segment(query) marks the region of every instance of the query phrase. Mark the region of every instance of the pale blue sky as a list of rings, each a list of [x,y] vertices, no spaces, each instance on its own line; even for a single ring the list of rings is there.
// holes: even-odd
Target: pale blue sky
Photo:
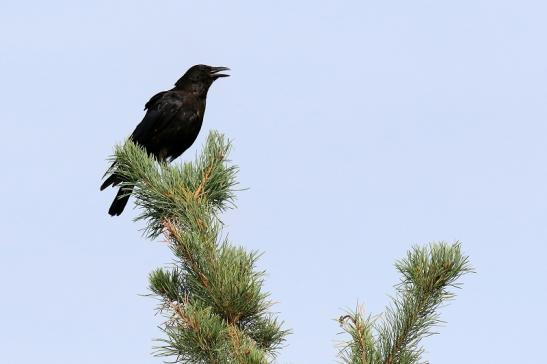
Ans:
[[[392,264],[412,245],[438,240],[461,240],[478,273],[465,278],[459,297],[441,312],[447,323],[439,335],[425,340],[425,358],[433,363],[535,363],[544,355],[547,297],[547,202],[547,52],[545,47],[547,6],[543,1],[237,1],[4,1],[0,7],[0,98],[2,105],[2,230],[0,322],[0,356],[2,363],[161,363],[150,354],[160,319],[154,316],[155,301],[138,295],[147,293],[147,273],[172,259],[165,244],[142,239],[132,206],[118,219],[105,214],[115,191],[99,192],[98,187],[114,144],[123,140],[140,120],[144,103],[156,92],[168,88],[193,63],[231,66],[232,78],[219,80],[210,91],[204,129],[197,143],[180,160],[192,159],[210,129],[219,129],[235,141],[232,159],[241,167],[240,184],[250,189],[239,194],[238,209],[226,213],[227,231],[234,242],[265,253],[258,266],[268,272],[266,285],[286,326],[294,330],[278,363],[334,363],[338,326],[333,319],[360,300],[373,314],[382,311],[398,278]]]

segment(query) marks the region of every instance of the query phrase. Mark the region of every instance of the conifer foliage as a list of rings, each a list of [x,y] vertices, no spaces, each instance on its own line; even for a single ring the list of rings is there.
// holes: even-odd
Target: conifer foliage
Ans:
[[[401,281],[396,287],[396,294],[383,315],[374,318],[370,315],[365,315],[363,306],[358,306],[356,310],[340,317],[339,321],[345,333],[349,334],[350,339],[341,345],[340,356],[344,363],[353,364],[414,364],[421,363],[421,357],[424,350],[420,345],[421,339],[434,334],[433,328],[441,322],[438,311],[440,305],[453,298],[455,294],[449,290],[459,288],[458,279],[463,275],[472,271],[468,257],[462,254],[460,243],[450,244],[440,242],[424,247],[414,247],[407,253],[407,257],[394,264],[401,275]]]
[[[264,272],[255,268],[259,254],[231,244],[224,233],[220,214],[234,203],[237,169],[227,158],[231,146],[222,134],[212,131],[203,149],[194,162],[169,165],[158,163],[141,148],[129,141],[114,149],[115,171],[124,181],[121,186],[132,193],[140,212],[136,219],[145,221],[145,233],[151,240],[163,235],[175,257],[172,267],[156,269],[149,275],[150,290],[160,301],[158,309],[165,318],[162,328],[164,335],[156,349],[156,354],[179,363],[225,363],[260,364],[272,362],[288,333],[270,310],[271,303],[262,288]],[[447,288],[457,286],[458,278],[471,270],[467,258],[461,253],[459,244],[438,243],[422,248],[413,248],[404,259],[395,264],[402,277],[401,283],[396,287],[397,294],[381,320],[366,316],[360,308],[341,317],[338,321],[349,337],[340,350],[340,357],[343,362],[355,364],[412,364],[420,362],[422,350],[419,344],[421,338],[432,334],[432,327],[439,322],[437,311],[440,304],[454,295]]]
[[[213,131],[209,136],[204,149],[195,162],[169,166],[155,162],[141,148],[130,142],[115,148],[116,172],[122,176],[126,188],[134,187],[133,194],[141,212],[137,219],[146,221],[146,234],[153,239],[163,234],[176,258],[174,267],[157,269],[149,275],[150,289],[160,300],[159,310],[167,318],[162,328],[165,335],[157,349],[157,355],[170,356],[180,363],[268,363],[283,342],[287,332],[281,328],[280,322],[268,310],[271,305],[267,293],[261,292],[264,272],[254,269],[258,254],[232,245],[223,234],[219,213],[233,204],[236,168],[226,160],[231,145],[223,136]]]

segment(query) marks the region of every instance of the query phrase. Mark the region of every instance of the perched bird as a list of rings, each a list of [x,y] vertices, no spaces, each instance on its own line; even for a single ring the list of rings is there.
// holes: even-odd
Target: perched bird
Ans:
[[[206,103],[207,92],[214,81],[221,77],[230,76],[219,72],[230,70],[226,67],[215,67],[204,65],[195,65],[190,68],[175,84],[171,90],[161,92],[153,96],[145,105],[146,114],[130,136],[130,140],[142,146],[149,154],[154,156],[159,161],[172,161],[189,148],[197,138],[202,125]],[[108,212],[112,216],[121,215],[128,201],[130,191],[120,188]],[[122,182],[119,176],[115,174],[115,161],[110,169],[114,171],[101,185],[100,190],[104,190],[108,186],[115,186]]]

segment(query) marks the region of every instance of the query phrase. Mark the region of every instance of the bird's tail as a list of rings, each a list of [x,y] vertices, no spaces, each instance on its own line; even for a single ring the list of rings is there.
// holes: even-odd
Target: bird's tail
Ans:
[[[113,162],[111,166],[108,169],[103,178],[108,174],[110,173],[110,176],[104,181],[100,187],[101,192],[103,190],[110,185],[115,186],[120,183],[120,179],[116,174],[114,170],[116,163],[117,162]]]
[[[116,186],[119,182],[119,178],[114,174],[112,174],[104,181],[100,187],[100,189],[101,191],[105,189],[107,187],[111,185]]]
[[[112,216],[119,216],[123,211],[128,201],[133,188],[122,187],[118,191],[116,196],[109,209],[108,213]],[[114,162],[110,167],[105,174],[105,176],[110,172],[110,176],[104,181],[100,187],[101,192],[107,187],[111,186],[115,187],[123,181],[120,176],[115,173],[116,162]]]
[[[126,188],[120,188],[116,196],[109,209],[108,213],[112,216],[119,216],[123,211],[129,199],[130,195],[132,191],[132,187],[130,190]]]

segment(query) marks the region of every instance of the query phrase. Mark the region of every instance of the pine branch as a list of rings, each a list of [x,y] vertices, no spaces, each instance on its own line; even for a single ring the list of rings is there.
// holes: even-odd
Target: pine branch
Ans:
[[[360,364],[414,364],[419,363],[423,350],[419,345],[422,339],[433,334],[433,327],[440,323],[438,310],[442,303],[453,298],[454,294],[448,289],[459,287],[457,280],[472,270],[467,256],[462,255],[460,244],[437,243],[424,247],[415,247],[408,253],[406,259],[396,262],[396,267],[402,276],[401,282],[396,286],[396,295],[393,299],[392,305],[388,307],[381,323],[377,325],[359,309],[344,316],[340,320],[342,327],[351,337],[341,351],[340,356],[345,363]]]
[[[262,292],[263,272],[254,270],[259,253],[246,251],[242,248],[233,246],[222,234],[222,224],[218,217],[219,213],[233,204],[236,169],[226,158],[231,145],[218,133],[212,131],[202,152],[193,163],[186,163],[180,167],[157,163],[140,148],[129,141],[115,150],[116,172],[125,181],[121,186],[131,189],[141,213],[137,219],[147,221],[146,232],[151,239],[163,234],[176,258],[175,267],[170,269],[157,269],[150,274],[150,289],[160,300],[159,310],[166,318],[163,328],[166,338],[162,339],[156,353],[162,356],[173,356],[178,363],[235,363],[262,364],[275,355],[288,333],[268,310],[271,305],[267,293]]]
[[[396,268],[402,275],[402,282],[396,287],[397,295],[393,300],[393,305],[388,308],[384,324],[380,331],[380,343],[384,364],[405,363],[418,363],[424,350],[419,345],[421,339],[436,333],[431,330],[441,322],[438,311],[440,305],[456,296],[448,289],[460,287],[456,282],[462,275],[472,271],[467,256],[462,255],[460,243],[450,245],[442,243],[428,245],[430,247],[415,247],[407,253],[407,258],[396,263]]]
[[[125,181],[120,185],[128,190],[134,187],[133,194],[141,213],[136,220],[145,220],[147,224],[145,231],[150,238],[155,238],[164,232],[164,220],[169,220],[178,225],[184,226],[197,221],[190,221],[202,215],[215,215],[232,205],[235,197],[234,188],[237,183],[235,177],[237,170],[236,166],[228,164],[226,157],[231,147],[229,142],[218,132],[211,132],[203,151],[197,158],[195,162],[169,166],[163,163],[159,164],[152,158],[147,156],[143,149],[129,141],[122,145],[116,146],[112,160],[117,162],[115,171]]]

